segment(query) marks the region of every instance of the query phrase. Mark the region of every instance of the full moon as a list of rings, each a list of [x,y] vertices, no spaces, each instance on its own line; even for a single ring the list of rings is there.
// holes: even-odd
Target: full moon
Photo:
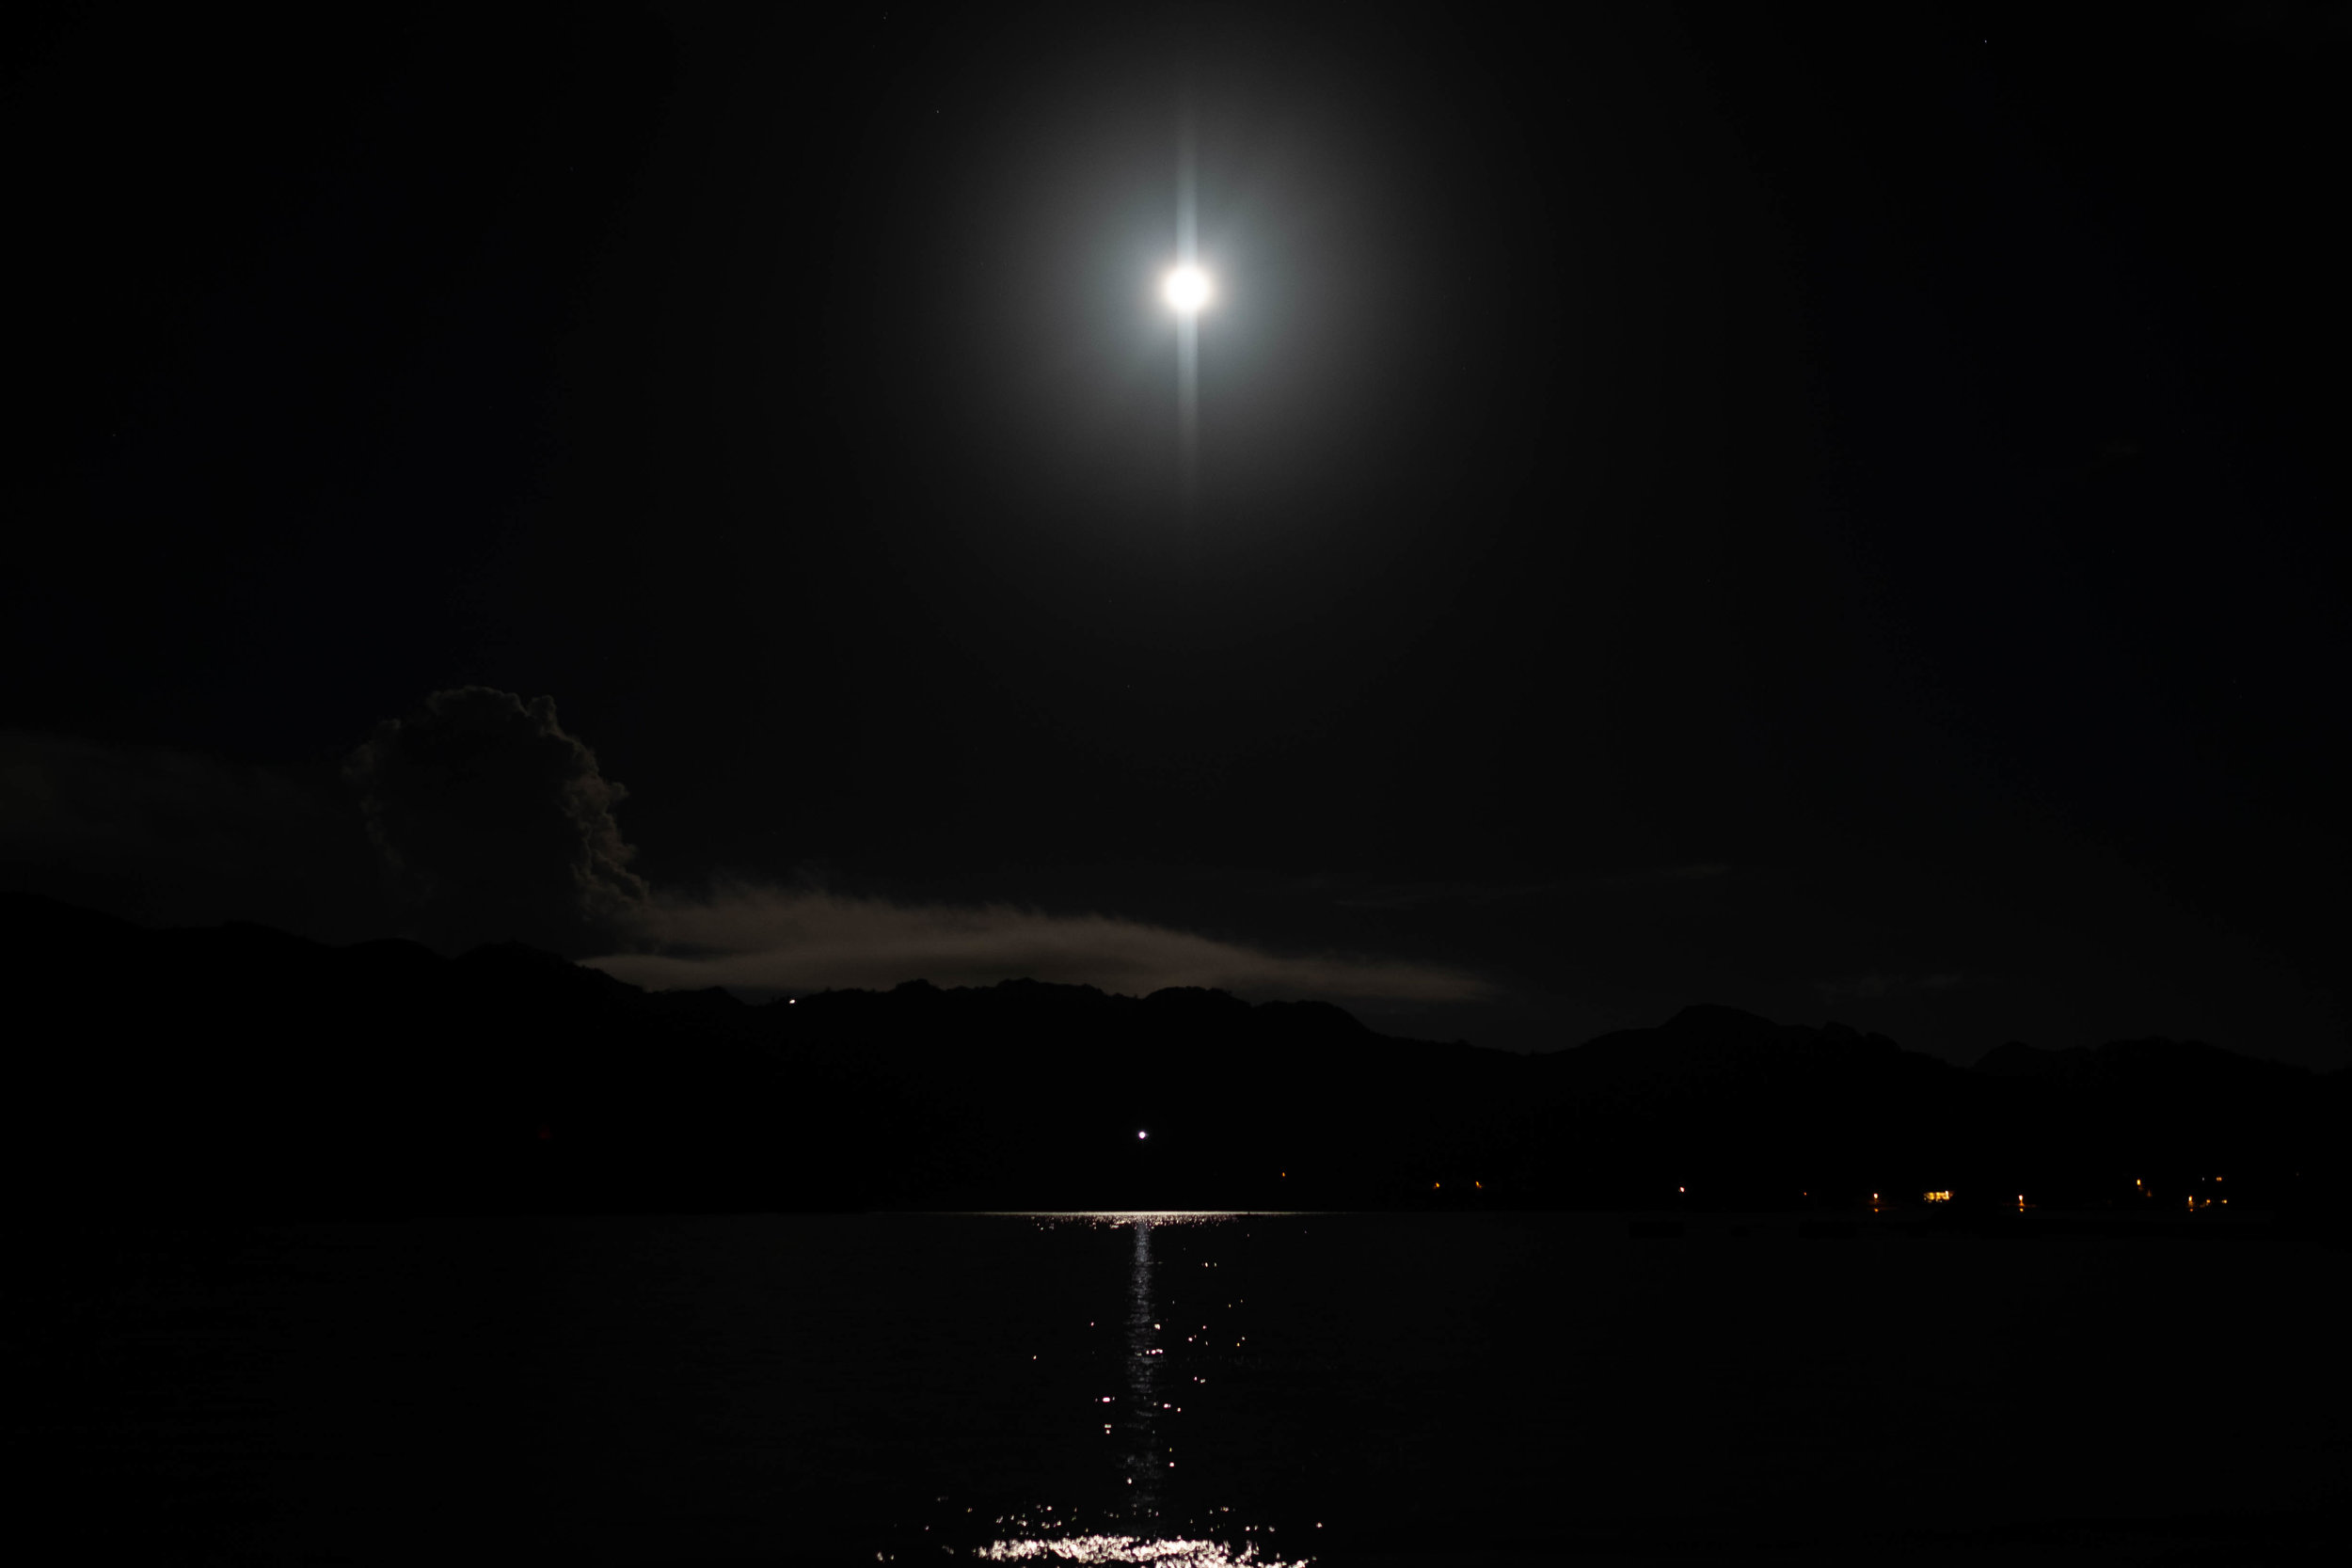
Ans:
[[[1181,265],[1168,272],[1163,279],[1162,293],[1168,305],[1182,315],[1196,314],[1207,305],[1212,295],[1212,283],[1207,274],[1193,265]]]

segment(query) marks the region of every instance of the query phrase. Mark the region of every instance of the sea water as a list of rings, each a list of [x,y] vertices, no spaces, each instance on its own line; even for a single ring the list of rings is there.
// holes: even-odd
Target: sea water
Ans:
[[[1636,1238],[1622,1215],[1219,1214],[937,1214],[455,1220],[152,1228],[47,1255],[55,1290],[20,1291],[10,1323],[12,1427],[35,1453],[24,1528],[64,1528],[81,1556],[181,1561],[970,1562],[1254,1564],[1742,1559],[1756,1551],[2069,1561],[2271,1530],[2325,1531],[2352,1478],[2352,1354],[2340,1329],[2352,1259],[2285,1237],[2240,1243],[2100,1238],[1805,1240],[1769,1221],[1690,1240]]]

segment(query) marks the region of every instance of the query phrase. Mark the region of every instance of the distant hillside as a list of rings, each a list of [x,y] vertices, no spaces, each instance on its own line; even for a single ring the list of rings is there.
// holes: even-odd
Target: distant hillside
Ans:
[[[935,1206],[1830,1205],[1951,1189],[1962,1202],[2179,1204],[2217,1174],[2244,1204],[2340,1189],[2344,1073],[2321,1076],[2203,1045],[2145,1040],[2068,1053],[2005,1045],[1967,1070],[1845,1029],[1781,1025],[1724,1007],[1690,1007],[1663,1024],[1536,1056],[1384,1037],[1323,1003],[1248,1005],[1221,992],[1178,989],[1140,999],[1026,981],[946,991],[922,983],[747,1006],[723,991],[651,993],[528,947],[486,947],[453,960],[402,941],[326,947],[256,927],[155,932],[28,895],[0,898],[9,994],[8,1140],[14,1198],[36,1209],[198,1207],[278,1212]]]

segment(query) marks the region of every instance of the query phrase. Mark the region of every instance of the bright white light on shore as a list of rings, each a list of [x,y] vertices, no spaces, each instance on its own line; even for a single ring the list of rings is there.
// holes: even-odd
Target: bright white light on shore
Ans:
[[[1136,1135],[1139,1141],[1148,1137],[1148,1132],[1144,1131],[1138,1131]]]
[[[1163,297],[1171,309],[1184,315],[1194,315],[1206,307],[1214,293],[1209,276],[1198,267],[1186,264],[1171,269],[1163,279],[1162,290]]]

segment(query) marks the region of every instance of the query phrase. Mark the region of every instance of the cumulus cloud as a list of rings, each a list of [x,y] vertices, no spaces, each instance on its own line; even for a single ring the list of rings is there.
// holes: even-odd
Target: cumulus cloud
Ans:
[[[707,896],[649,889],[614,814],[627,793],[603,774],[594,750],[561,726],[552,700],[477,687],[434,692],[408,717],[380,723],[335,771],[253,768],[179,750],[118,746],[55,735],[0,732],[0,881],[167,926],[247,918],[338,942],[400,931],[451,950],[510,939],[569,955],[652,990],[721,986],[771,993],[893,986],[912,978],[960,986],[1026,977],[1138,996],[1171,986],[1215,987],[1255,999],[1308,997],[1348,1001],[1375,1013],[1491,999],[1496,990],[1479,977],[1441,966],[1343,954],[1290,955],[1149,922],[1101,913],[1051,913],[1005,904],[941,905],[762,885],[726,885]]]
[[[660,951],[618,954],[588,961],[620,978],[656,990],[713,986],[787,992],[851,988],[882,989],[917,977],[941,985],[984,985],[1017,977],[1096,986],[1110,992],[1139,996],[1170,986],[1218,987],[1250,998],[1305,997],[1424,1002],[1474,1002],[1492,990],[1475,976],[1436,966],[1346,957],[1284,957],[1188,932],[1104,914],[1053,914],[1005,906],[912,905],[803,889],[734,887],[707,898],[658,897],[648,929],[658,936]]]
[[[593,750],[560,725],[553,702],[479,686],[433,692],[413,716],[381,722],[349,758],[344,774],[359,799],[368,834],[394,888],[436,939],[455,942],[517,940],[574,954],[611,946],[618,933],[640,928],[650,911],[647,884],[628,866],[634,854],[613,816],[626,789],[603,776]]]

